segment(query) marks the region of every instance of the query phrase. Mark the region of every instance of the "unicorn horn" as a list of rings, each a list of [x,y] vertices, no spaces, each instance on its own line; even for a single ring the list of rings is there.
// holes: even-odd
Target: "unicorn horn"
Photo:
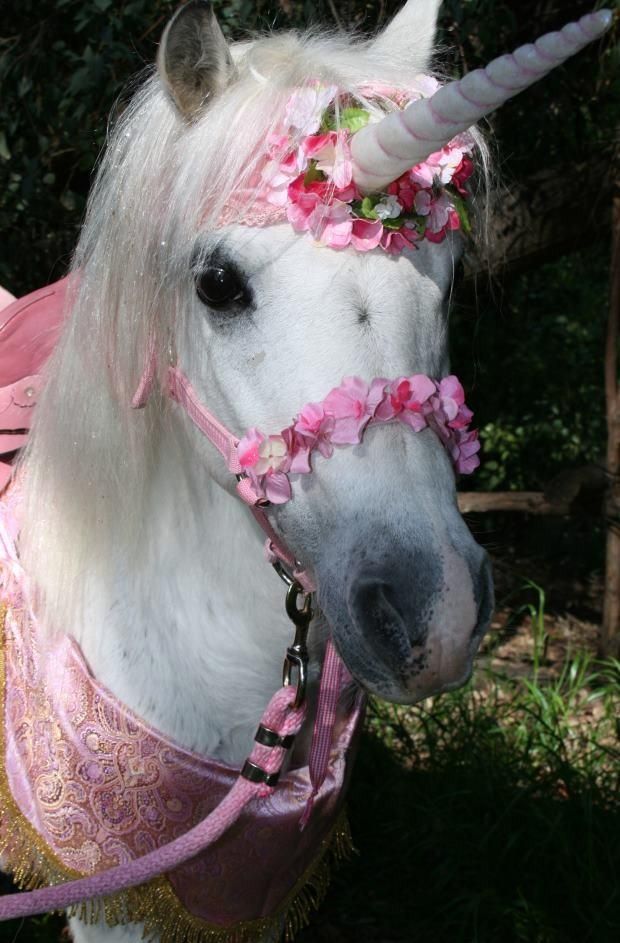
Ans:
[[[611,24],[614,15],[608,10],[602,10],[588,15],[556,32],[545,35],[534,44],[525,45],[512,54],[497,58],[485,68],[471,72],[462,79],[443,86],[430,97],[412,102],[406,109],[387,115],[377,123],[369,124],[352,137],[353,175],[354,181],[362,192],[379,192],[409,169],[439,150],[460,133],[525,89],[603,34]]]

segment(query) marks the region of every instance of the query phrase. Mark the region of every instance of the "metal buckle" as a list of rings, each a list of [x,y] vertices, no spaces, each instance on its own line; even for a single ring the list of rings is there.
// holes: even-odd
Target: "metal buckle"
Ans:
[[[295,734],[281,735],[260,723],[254,738],[257,743],[269,747],[279,747],[284,749],[288,749],[293,745],[295,738]]]
[[[271,507],[271,502],[267,499],[262,498],[257,500],[254,506],[260,509],[265,509]],[[236,473],[235,477],[238,483],[240,483],[249,477],[244,473]]]
[[[279,772],[268,773],[259,766],[248,759],[241,770],[241,775],[251,782],[264,784],[271,787],[277,784],[279,777]]]
[[[312,596],[304,591],[302,586],[294,579],[289,586],[286,596],[285,606],[287,614],[296,628],[293,644],[287,648],[283,669],[283,686],[291,686],[293,673],[297,669],[297,685],[293,708],[297,709],[303,704],[306,695],[309,655],[307,647],[307,639],[310,623],[313,617],[312,603]],[[299,609],[297,602],[300,595],[304,597],[303,605]]]

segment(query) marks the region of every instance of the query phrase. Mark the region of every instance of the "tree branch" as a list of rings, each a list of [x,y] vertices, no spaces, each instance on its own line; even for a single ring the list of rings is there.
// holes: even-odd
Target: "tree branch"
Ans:
[[[506,275],[528,270],[606,236],[610,230],[609,205],[613,197],[613,173],[609,171],[615,161],[615,152],[598,152],[587,163],[570,167],[556,166],[538,173],[506,190],[496,191],[491,197],[493,209],[486,255],[471,253],[467,259],[468,275]],[[579,186],[571,185],[574,180],[579,180]]]

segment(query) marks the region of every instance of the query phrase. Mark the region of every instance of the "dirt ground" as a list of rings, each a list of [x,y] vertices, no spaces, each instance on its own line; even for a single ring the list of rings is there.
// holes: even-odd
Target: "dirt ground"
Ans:
[[[544,633],[547,637],[541,662],[540,679],[555,677],[568,656],[581,651],[598,654],[604,590],[602,571],[597,568],[587,571],[578,559],[549,559],[519,554],[517,547],[507,547],[501,555],[492,555],[496,597],[496,611],[479,656],[482,662],[511,676],[527,675],[532,669],[533,635],[533,617],[529,607],[543,613]]]

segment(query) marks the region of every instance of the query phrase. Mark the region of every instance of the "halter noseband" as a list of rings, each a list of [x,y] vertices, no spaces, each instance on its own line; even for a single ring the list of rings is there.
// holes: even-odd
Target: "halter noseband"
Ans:
[[[398,421],[418,433],[428,427],[434,431],[446,449],[457,471],[469,475],[479,464],[478,453],[480,446],[477,432],[469,428],[473,414],[465,404],[463,388],[455,375],[437,381],[421,374],[390,380],[379,378],[368,384],[356,377],[347,377],[319,403],[307,403],[291,424],[277,435],[266,435],[251,427],[240,440],[224,426],[201,401],[188,378],[175,363],[168,367],[165,393],[182,407],[192,422],[222,455],[230,472],[237,477],[236,490],[266,535],[266,556],[289,586],[295,583],[310,596],[316,589],[312,576],[305,570],[272,526],[265,511],[270,505],[286,503],[292,496],[289,474],[309,474],[312,470],[312,454],[317,451],[327,458],[331,457],[335,445],[360,444],[367,426]],[[157,364],[154,345],[151,340],[145,368],[132,401],[132,408],[141,409],[147,404],[155,382]]]

